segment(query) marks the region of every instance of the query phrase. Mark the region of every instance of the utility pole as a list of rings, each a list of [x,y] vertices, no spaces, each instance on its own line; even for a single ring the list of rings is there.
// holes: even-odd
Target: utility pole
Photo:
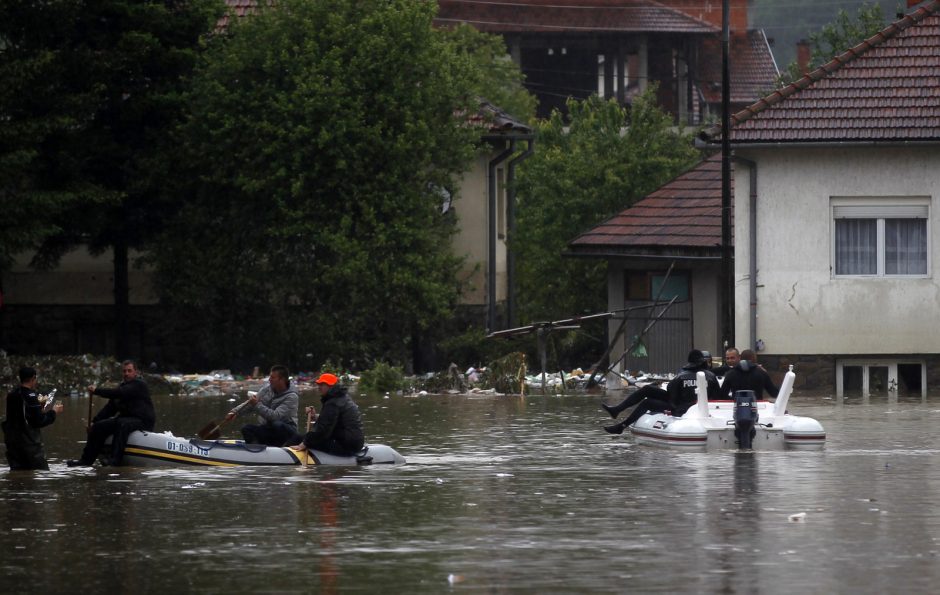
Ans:
[[[722,147],[722,166],[721,225],[722,229],[721,252],[721,335],[723,348],[734,346],[734,329],[733,274],[731,244],[731,182],[730,115],[730,79],[729,72],[730,50],[730,17],[729,0],[723,0],[722,7],[722,116],[721,125]]]

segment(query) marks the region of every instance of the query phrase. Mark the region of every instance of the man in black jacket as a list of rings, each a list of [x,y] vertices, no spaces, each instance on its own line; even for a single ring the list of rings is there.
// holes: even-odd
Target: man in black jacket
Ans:
[[[700,370],[705,372],[707,384],[707,394],[709,400],[714,400],[720,397],[720,386],[715,375],[707,367],[707,362],[701,350],[693,349],[688,356],[688,363],[683,366],[681,373],[669,382],[665,391],[657,388],[658,392],[642,399],[637,405],[629,417],[625,421],[603,428],[609,433],[620,434],[647,412],[662,412],[671,411],[673,416],[680,417],[693,405],[697,402],[696,388],[697,384],[697,374]],[[611,408],[605,407],[612,416],[619,405]]]
[[[19,370],[20,386],[8,393],[6,403],[6,418],[2,424],[6,449],[6,456],[11,470],[48,470],[40,428],[53,424],[57,415],[62,412],[63,406],[60,402],[46,409],[40,402],[36,390],[39,376],[33,367],[24,367]]]
[[[778,395],[779,389],[773,382],[769,375],[757,362],[757,356],[754,351],[747,349],[741,352],[741,361],[731,370],[725,374],[722,386],[722,394],[733,400],[734,393],[739,390],[754,390],[756,400],[763,400],[763,394],[765,390],[774,398]]]
[[[153,431],[155,424],[155,411],[147,386],[139,377],[138,368],[133,361],[128,360],[122,363],[123,382],[116,388],[88,387],[89,398],[95,395],[108,399],[108,403],[96,414],[89,426],[86,445],[79,460],[68,460],[68,466],[92,466],[108,437],[112,438],[111,456],[107,464],[116,465],[121,464],[128,437],[135,430]]]
[[[348,394],[346,387],[338,385],[338,379],[334,374],[324,373],[316,381],[321,397],[321,411],[310,431],[306,433],[301,444],[291,447],[296,450],[303,450],[307,448],[341,456],[352,456],[364,447],[364,436],[360,412],[357,406]],[[315,416],[317,412],[308,406],[308,412]]]

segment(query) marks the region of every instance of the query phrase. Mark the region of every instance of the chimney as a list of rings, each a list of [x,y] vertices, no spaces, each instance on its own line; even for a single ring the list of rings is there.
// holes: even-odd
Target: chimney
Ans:
[[[799,70],[804,75],[808,73],[811,56],[811,51],[810,44],[805,40],[800,40],[797,44],[797,50],[796,59]]]

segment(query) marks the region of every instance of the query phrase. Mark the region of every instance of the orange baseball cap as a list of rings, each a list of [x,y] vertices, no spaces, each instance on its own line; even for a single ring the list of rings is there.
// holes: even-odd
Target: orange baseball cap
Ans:
[[[338,382],[338,378],[334,374],[328,373],[323,373],[316,379],[316,384],[326,384],[330,386],[334,385]]]

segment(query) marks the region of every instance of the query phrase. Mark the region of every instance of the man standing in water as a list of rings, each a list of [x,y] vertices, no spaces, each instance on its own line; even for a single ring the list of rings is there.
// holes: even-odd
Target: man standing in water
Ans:
[[[364,436],[360,412],[357,406],[348,394],[347,388],[338,384],[338,377],[330,373],[322,373],[316,381],[321,397],[321,413],[315,420],[314,426],[303,438],[303,442],[291,448],[301,451],[307,448],[341,456],[351,456],[359,452],[364,447]],[[308,412],[316,416],[314,408],[308,406]]]
[[[38,383],[38,373],[33,367],[22,367],[19,371],[20,385],[6,396],[6,418],[2,424],[6,449],[6,456],[11,470],[48,470],[40,428],[51,425],[64,408],[60,402],[47,409],[40,403],[36,390]]]
[[[148,387],[139,376],[137,365],[132,360],[127,360],[122,363],[123,382],[116,388],[88,387],[89,399],[96,395],[108,399],[108,403],[95,415],[88,427],[88,439],[79,460],[68,460],[68,466],[93,466],[108,437],[112,437],[111,456],[106,462],[110,465],[120,465],[123,459],[124,451],[129,435],[136,430],[150,431],[154,429],[156,417]]]

